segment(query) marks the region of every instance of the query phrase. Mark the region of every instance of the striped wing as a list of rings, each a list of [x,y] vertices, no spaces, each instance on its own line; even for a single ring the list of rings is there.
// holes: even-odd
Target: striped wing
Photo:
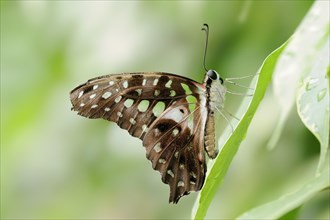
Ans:
[[[80,115],[90,118],[101,118],[115,122],[122,128],[126,130],[133,136],[141,139],[147,152],[147,158],[151,161],[153,169],[158,170],[161,174],[163,182],[170,185],[170,195],[169,202],[177,203],[181,196],[188,194],[192,191],[200,190],[204,181],[206,169],[204,154],[204,134],[207,112],[205,108],[205,99],[203,85],[187,78],[171,74],[159,72],[155,73],[133,73],[109,75],[92,79],[72,90],[70,96],[73,108]]]

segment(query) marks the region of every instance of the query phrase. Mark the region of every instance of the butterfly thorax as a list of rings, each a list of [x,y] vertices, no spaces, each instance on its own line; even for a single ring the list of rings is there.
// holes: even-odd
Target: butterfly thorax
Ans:
[[[215,112],[223,108],[224,103],[225,99],[226,88],[223,84],[223,80],[222,80],[217,72],[213,70],[209,70],[205,75],[204,84],[206,91],[207,96],[206,99],[206,107],[208,111],[208,115],[205,128],[205,149],[209,157],[213,159],[217,156],[218,150],[215,139]]]

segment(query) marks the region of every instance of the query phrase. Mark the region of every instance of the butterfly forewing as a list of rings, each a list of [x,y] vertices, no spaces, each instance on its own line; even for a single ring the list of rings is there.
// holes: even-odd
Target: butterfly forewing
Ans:
[[[156,72],[158,73],[135,73],[110,75],[92,79],[74,89],[71,94],[72,109],[82,116],[90,118],[101,118],[115,122],[122,128],[127,130],[133,136],[141,139],[146,150],[148,159],[152,162],[152,167],[161,173],[163,182],[170,185],[170,202],[176,203],[180,197],[187,194],[191,191],[198,191],[203,185],[206,169],[204,154],[204,132],[206,116],[204,89],[202,85],[192,80],[172,74]]]

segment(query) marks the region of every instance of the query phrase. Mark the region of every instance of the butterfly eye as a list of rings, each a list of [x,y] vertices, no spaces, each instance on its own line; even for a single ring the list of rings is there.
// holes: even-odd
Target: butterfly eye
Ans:
[[[207,72],[207,76],[211,79],[214,80],[218,80],[219,79],[219,75],[216,71],[212,70],[210,70]]]

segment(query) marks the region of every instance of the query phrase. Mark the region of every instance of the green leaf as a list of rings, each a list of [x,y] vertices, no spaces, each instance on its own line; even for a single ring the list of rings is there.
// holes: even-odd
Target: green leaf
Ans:
[[[318,167],[317,172],[320,172],[326,161],[325,159],[329,146],[329,126],[330,122],[329,109],[329,79],[327,73],[329,70],[329,56],[330,58],[329,49],[329,38],[326,44],[325,43],[319,57],[312,70],[305,78],[298,90],[297,101],[297,105],[298,113],[301,119],[305,125],[314,135],[320,143],[321,147],[320,154],[320,158]]]
[[[302,205],[320,191],[329,187],[329,164],[324,162],[329,161],[329,125],[330,121],[329,114],[329,22],[329,2],[325,1],[316,1],[293,36],[279,59],[274,76],[273,84],[274,92],[279,104],[281,111],[279,123],[269,143],[270,148],[275,147],[287,118],[296,100],[298,114],[305,125],[316,137],[319,141],[321,145],[321,151],[319,164],[316,177],[302,187],[298,191],[285,195],[280,198],[251,210],[241,215],[238,219],[276,219],[284,216],[296,209]]]
[[[285,195],[276,200],[253,209],[245,213],[238,217],[238,219],[277,219],[288,213],[298,207],[311,198],[316,194],[321,191],[329,187],[329,168],[324,169],[320,175],[313,179],[305,185],[295,192],[290,194]]]
[[[282,216],[277,220],[291,220],[298,219],[299,214],[301,207],[297,207],[299,208],[296,208]]]
[[[280,137],[282,130],[295,102],[299,84],[304,77],[310,72],[324,45],[324,44],[329,37],[329,9],[330,5],[328,1],[316,1],[311,8],[295,32],[286,48],[280,58],[273,77],[273,88],[274,94],[280,109],[280,118],[274,133],[267,146],[271,149],[275,147]]]
[[[282,52],[286,45],[286,43],[280,47],[270,54],[265,60],[260,70],[260,73],[254,95],[246,112],[242,119],[239,123],[237,127],[224,145],[218,156],[211,167],[206,178],[204,186],[200,192],[194,207],[192,215],[194,219],[202,219],[206,214],[208,208],[214,196],[222,182],[231,162],[237,151],[240,144],[245,137],[247,130],[254,115],[260,103],[263,98],[267,88],[271,80],[274,69],[277,62],[278,58]]]

